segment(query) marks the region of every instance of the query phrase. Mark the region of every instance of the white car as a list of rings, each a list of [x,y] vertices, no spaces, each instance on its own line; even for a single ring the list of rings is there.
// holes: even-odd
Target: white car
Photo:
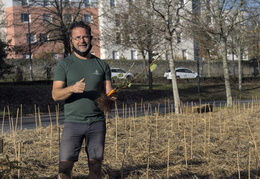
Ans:
[[[132,80],[134,77],[135,76],[131,73],[126,72],[123,70],[119,68],[111,68],[111,75],[112,79],[115,78],[121,79],[125,79]]]
[[[197,78],[198,76],[199,75],[195,72],[187,68],[177,68],[175,69],[176,73],[176,78],[182,78],[180,79],[191,78]],[[172,76],[170,70],[169,70],[164,73],[164,77],[165,77],[170,80],[172,79]]]

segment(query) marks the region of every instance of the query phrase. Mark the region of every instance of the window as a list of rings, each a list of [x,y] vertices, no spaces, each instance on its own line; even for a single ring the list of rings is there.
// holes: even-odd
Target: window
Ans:
[[[182,52],[182,56],[183,60],[187,59],[188,58],[187,49],[183,49]]]
[[[119,14],[115,14],[115,25],[116,27],[120,26],[121,22],[120,24],[120,15]]]
[[[30,34],[26,34],[27,43],[35,43],[36,41],[36,34],[32,33]]]
[[[93,7],[91,8],[96,8],[97,6],[97,0],[84,0],[84,4],[86,8]]]
[[[44,7],[48,7],[52,5],[51,4],[49,0],[43,0],[43,5]]]
[[[23,54],[23,58],[25,59],[29,59],[30,57],[30,55],[28,54]]]
[[[125,25],[128,23],[129,16],[127,15],[129,14],[123,14],[122,17],[122,24]]]
[[[110,0],[110,7],[115,7],[115,0]]]
[[[135,50],[131,50],[131,60],[136,60],[137,58],[137,54]]]
[[[21,22],[26,23],[27,22],[28,23],[30,19],[30,14],[28,13],[22,13],[21,16]]]
[[[71,0],[63,0],[63,5],[65,6],[69,6],[71,2],[69,1]]]
[[[84,4],[86,8],[89,7],[90,7],[90,0],[84,0]]]
[[[23,0],[21,1],[22,5],[23,6],[28,6],[29,4],[29,0]]]
[[[119,55],[118,51],[114,51],[113,50],[112,55],[113,60],[118,60],[119,59]]]
[[[120,32],[116,32],[116,44],[121,44],[121,33]]]
[[[71,14],[64,14],[63,19],[65,23],[70,23],[72,21],[72,17]]]
[[[91,15],[85,14],[84,15],[84,22],[91,23],[92,21]]]
[[[181,43],[181,33],[179,32],[176,33],[177,39],[177,43]]]
[[[47,41],[48,39],[48,37],[46,33],[40,33],[40,42],[43,43]]]
[[[52,22],[52,15],[50,14],[43,14],[43,22]]]

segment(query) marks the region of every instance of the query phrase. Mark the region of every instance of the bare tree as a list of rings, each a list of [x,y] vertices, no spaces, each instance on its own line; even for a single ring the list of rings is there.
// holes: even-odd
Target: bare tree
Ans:
[[[162,0],[164,1],[151,0],[151,2],[153,9],[156,14],[157,18],[157,20],[161,25],[157,28],[162,32],[164,40],[166,41],[169,47],[170,55],[169,62],[169,66],[172,76],[172,83],[174,102],[175,109],[175,113],[177,114],[181,113],[181,103],[179,95],[178,87],[177,82],[175,70],[174,55],[176,45],[174,39],[174,38],[180,29],[181,28],[180,19],[181,10],[183,9],[184,5],[181,1],[177,0]]]
[[[116,8],[112,9],[106,6],[104,6],[101,16],[106,19],[106,21],[111,23],[103,23],[102,29],[106,29],[102,33],[102,39],[104,43],[106,43],[104,47],[113,46],[111,47],[115,49],[119,49],[122,51],[133,48],[138,50],[140,52],[144,62],[144,67],[150,66],[153,61],[154,56],[156,55],[155,52],[158,48],[160,46],[161,38],[158,34],[158,30],[156,22],[154,18],[149,0],[141,1],[143,0],[138,0],[134,1],[127,1],[129,2],[121,1],[117,1]],[[148,70],[148,76],[149,90],[152,90],[152,73],[149,67]]]
[[[193,24],[194,30],[195,35],[197,30],[201,31],[208,35],[211,39],[219,48],[219,54],[222,58],[223,64],[224,77],[226,90],[227,106],[232,106],[232,96],[230,82],[230,77],[228,65],[228,57],[227,59],[228,51],[228,45],[231,38],[231,35],[234,31],[236,27],[241,25],[241,22],[245,22],[244,16],[245,14],[243,10],[246,6],[247,2],[246,0],[228,0],[230,1],[222,0],[210,0],[212,1],[205,0],[201,0],[200,3],[196,4],[197,11],[200,13],[195,14],[191,20],[186,18],[189,22]]]
[[[255,67],[254,70],[254,76],[259,75],[260,69],[260,2],[258,1],[254,1],[249,8],[249,13],[248,32],[247,30],[248,36],[247,35],[248,44],[249,57],[253,62]],[[258,69],[257,67],[258,65]]]

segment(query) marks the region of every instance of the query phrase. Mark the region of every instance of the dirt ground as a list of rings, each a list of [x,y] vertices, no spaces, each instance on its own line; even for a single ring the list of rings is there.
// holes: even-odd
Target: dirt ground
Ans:
[[[134,114],[124,118],[115,117],[107,120],[107,135],[104,164],[102,170],[104,179],[115,179],[119,178],[130,179],[136,178],[141,179],[157,179],[166,178],[177,179],[181,178],[198,179],[228,178],[226,179],[245,178],[258,178],[257,171],[259,170],[260,120],[260,103],[247,104],[239,104],[231,108],[218,108],[213,106],[213,112],[205,113],[200,113],[192,112],[196,107],[186,107],[183,114],[177,115],[176,114],[156,113],[135,119]],[[60,137],[62,126],[50,126],[43,128],[39,125],[38,129],[32,130],[20,130],[14,127],[11,133],[5,133],[0,136],[4,141],[4,145],[3,152],[0,156],[0,176],[3,178],[37,178],[52,179],[56,178],[58,161],[58,152]],[[79,161],[75,165],[73,172],[75,179],[80,179],[87,178],[88,172],[85,153],[82,150]],[[148,106],[143,106],[143,110],[149,112]],[[126,109],[126,113],[130,110]]]
[[[107,120],[107,134],[104,164],[102,170],[104,179],[159,179],[163,178],[180,179],[210,179],[223,178],[227,179],[244,178],[258,178],[260,156],[259,152],[260,138],[259,128],[260,124],[260,102],[252,101],[255,103],[242,104],[238,103],[231,108],[213,106],[213,112],[205,113],[196,113],[196,107],[185,107],[182,114],[178,115],[171,113],[161,113],[151,112],[148,103],[143,104],[142,109],[151,115],[140,117],[135,117],[133,108],[126,109],[124,118],[115,117]],[[0,86],[1,109],[9,105],[12,115],[8,120],[13,127],[11,133],[2,133],[3,145],[3,153],[0,153],[0,178],[22,178],[53,179],[57,177],[58,151],[62,125],[43,127],[39,123],[37,129],[32,130],[20,129],[18,124],[20,117],[16,117],[18,108],[22,108],[24,114],[35,113],[35,106],[42,112],[47,112],[49,105],[51,112],[55,111],[55,104],[50,96],[51,90],[51,85],[35,86],[30,90],[25,86]],[[142,90],[135,91],[122,91],[119,100],[138,101],[148,96],[147,102],[159,102],[171,97],[171,91],[160,90],[146,93]],[[75,165],[73,173],[75,179],[87,178],[88,171],[86,154],[82,150],[80,159]],[[212,96],[207,98],[213,99],[223,95],[223,88],[219,88],[217,83],[208,89],[204,88],[205,95],[211,90]],[[182,99],[191,99],[197,91],[196,85],[180,92]],[[259,94],[259,84],[253,86],[248,85],[243,92],[254,94]]]

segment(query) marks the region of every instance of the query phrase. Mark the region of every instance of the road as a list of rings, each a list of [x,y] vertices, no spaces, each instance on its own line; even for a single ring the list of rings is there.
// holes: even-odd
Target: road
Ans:
[[[50,114],[47,114],[37,115],[37,117],[33,116],[26,116],[18,117],[18,119],[15,117],[9,119],[7,116],[5,119],[1,119],[0,125],[0,131],[7,132],[28,129],[33,129],[40,126],[56,125],[58,123],[62,125],[64,120],[64,115],[62,111],[61,113],[57,114],[53,113],[49,115]],[[134,105],[125,105],[121,107],[116,109],[112,109],[111,112],[107,113],[106,115],[108,119],[113,118],[117,116],[121,118],[138,117],[148,115],[152,115],[156,114],[160,115],[164,115],[171,112],[174,112],[174,108],[173,104],[154,104],[136,105],[132,104]],[[225,106],[226,102],[227,101],[215,101],[213,102],[201,102],[201,104],[213,104],[217,107],[221,106]],[[196,104],[200,104],[200,102],[195,102],[197,103],[186,103],[185,106],[191,106]],[[244,100],[242,101],[238,101],[241,103],[252,103],[252,100]],[[256,102],[260,102],[259,100],[257,101],[253,101]],[[234,103],[238,103],[239,102],[234,102]]]

